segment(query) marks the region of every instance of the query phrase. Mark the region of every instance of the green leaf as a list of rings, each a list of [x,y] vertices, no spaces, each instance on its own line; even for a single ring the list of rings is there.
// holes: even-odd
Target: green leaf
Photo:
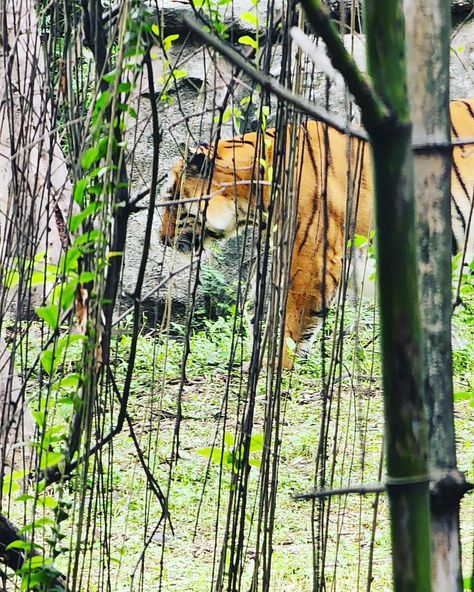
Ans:
[[[51,304],[51,305],[39,307],[36,310],[37,315],[42,319],[49,325],[51,329],[56,330],[59,324],[59,308],[57,304]]]
[[[52,349],[48,349],[40,353],[40,359],[42,366],[44,370],[47,374],[51,375],[55,369],[55,360]]]
[[[85,340],[85,336],[80,334],[71,335],[67,334],[60,338],[57,342],[52,344],[48,349],[40,353],[40,360],[44,370],[50,375],[55,371],[65,350],[70,345]]]
[[[82,167],[86,170],[90,169],[95,162],[99,159],[101,155],[99,147],[95,145],[86,150],[83,155],[81,161]]]
[[[368,242],[368,240],[366,236],[359,234],[355,234],[354,237],[354,244],[357,248],[361,248],[367,246]]]
[[[85,271],[81,273],[79,277],[79,281],[81,284],[85,284],[93,281],[96,277],[96,273],[94,272],[89,271]]]
[[[112,99],[112,93],[108,90],[103,90],[99,95],[96,101],[95,105],[95,109],[99,111],[103,111],[110,103]]]
[[[5,288],[10,289],[18,285],[20,278],[20,274],[15,270],[11,269],[7,269],[6,272],[5,276],[2,278],[2,282],[5,287]]]
[[[104,73],[103,80],[106,82],[110,84],[114,82],[116,77],[117,73],[116,69],[114,69],[109,72],[105,74]]]
[[[89,183],[89,179],[86,177],[78,180],[75,185],[74,190],[74,200],[78,205],[82,205],[84,198],[85,192]]]
[[[41,459],[40,469],[45,469],[53,467],[57,465],[64,459],[64,455],[59,452],[45,451]]]
[[[58,356],[62,355],[65,350],[71,345],[75,343],[82,342],[86,339],[86,336],[81,334],[68,334],[61,337],[58,341],[56,345],[56,355]]]
[[[128,93],[131,91],[132,87],[132,83],[130,82],[121,82],[118,86],[118,92],[123,93]]]
[[[27,501],[31,501],[35,499],[35,496],[34,496],[27,494],[23,494],[19,496],[18,496],[15,501],[20,502]]]
[[[18,539],[7,545],[6,550],[15,549],[21,549],[25,550],[29,552],[36,548],[43,549],[39,544],[26,541],[19,539]]]
[[[232,448],[235,442],[235,439],[232,433],[226,431],[224,435],[224,439],[225,443],[228,448]]]
[[[71,232],[75,232],[79,227],[83,221],[92,216],[102,209],[102,203],[97,201],[91,203],[83,210],[77,214],[71,217],[69,224],[69,228]]]
[[[42,505],[42,506],[46,508],[55,509],[58,505],[58,503],[56,499],[50,496],[46,496],[42,497],[38,497],[38,503]]]
[[[55,524],[54,519],[47,517],[41,517],[34,521],[33,523],[27,524],[20,529],[19,532],[22,533],[28,532],[32,530],[37,528],[41,528],[45,526],[54,526]],[[45,559],[41,557],[42,561],[37,561],[37,563],[41,565],[45,565]],[[35,556],[30,559],[40,559],[39,556]],[[50,563],[49,559],[47,563]]]
[[[180,35],[178,34],[172,34],[164,38],[163,43],[165,51],[169,51],[171,48],[173,44],[173,42],[179,39]]]
[[[463,578],[463,586],[464,592],[472,592],[473,590],[473,581],[471,577],[467,577]]]
[[[255,49],[258,49],[258,45],[255,39],[247,35],[243,35],[245,36],[241,36],[238,40],[239,43],[250,46]]]
[[[44,284],[47,277],[45,273],[43,271],[39,271],[35,270],[32,274],[31,279],[31,286],[35,286]],[[54,275],[55,276],[47,278],[51,281],[55,281],[56,277],[55,273]]]
[[[220,465],[223,459],[226,454],[219,448],[206,447],[198,450],[198,454],[212,459],[212,461]]]
[[[21,490],[21,488],[20,484],[15,481],[12,481],[11,476],[7,477],[3,480],[2,489],[2,494],[5,495],[9,495],[12,493],[16,493],[16,492]]]
[[[89,243],[95,243],[100,241],[98,240],[105,240],[105,236],[103,231],[96,229],[79,236],[75,238],[74,242],[74,246],[81,246],[86,245]]]
[[[40,428],[42,428],[45,424],[45,413],[42,411],[36,410],[32,410],[31,413],[35,421]]]
[[[249,451],[251,452],[262,451],[264,446],[264,438],[263,434],[254,434],[256,435],[252,435],[250,443]]]
[[[158,37],[160,36],[160,28],[157,23],[153,23],[151,27],[152,32]]]
[[[219,123],[220,119],[224,124],[227,120],[228,121],[232,114],[232,109],[228,107],[224,112],[221,119],[221,115],[219,115],[219,114],[214,117],[214,121],[215,123]]]
[[[78,373],[74,373],[60,379],[59,381],[53,384],[51,388],[55,390],[73,391],[77,391],[81,383],[81,378]]]
[[[66,274],[72,271],[76,271],[78,267],[78,262],[84,253],[78,248],[72,245],[62,257],[60,265],[61,270]]]
[[[64,285],[62,287],[62,291],[60,291],[60,299],[59,304],[64,311],[68,310],[72,305],[75,298],[77,288],[79,281],[77,278],[73,278]]]
[[[247,22],[256,27],[258,24],[258,18],[256,14],[251,12],[245,12],[240,15],[241,20]]]
[[[259,459],[251,459],[247,462],[249,462],[249,465],[254,467],[258,469],[262,468],[261,467],[261,460]]]
[[[178,80],[186,77],[188,73],[186,69],[173,69],[172,73],[173,73],[174,78]]]
[[[98,148],[100,157],[105,157],[107,154],[108,149],[109,145],[109,136],[104,136],[106,137],[101,138],[98,143]],[[102,171],[104,167],[99,167],[99,172],[98,170],[97,176],[102,175],[101,170]],[[112,140],[112,144],[114,142],[113,138]]]

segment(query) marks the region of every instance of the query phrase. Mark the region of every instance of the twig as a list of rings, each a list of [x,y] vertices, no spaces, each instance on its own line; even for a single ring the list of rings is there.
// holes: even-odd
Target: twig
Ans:
[[[353,487],[315,490],[311,492],[293,495],[293,499],[298,500],[307,500],[338,496],[350,494],[357,494],[361,495],[381,493],[386,491],[392,487],[412,485],[429,482],[430,484],[430,495],[435,499],[446,497],[448,495],[456,495],[460,498],[467,492],[474,490],[474,484],[466,481],[463,473],[456,471],[446,471],[439,474],[423,475],[406,478],[387,478],[385,483],[376,483],[372,485],[358,485]]]
[[[190,268],[197,262],[193,261],[185,265],[172,272],[165,278],[156,286],[142,297],[140,299],[140,303],[142,303],[153,295],[168,283],[173,277]],[[129,314],[134,311],[135,305],[133,305],[125,311],[112,323],[112,328],[118,324]]]
[[[358,494],[363,495],[367,494],[380,493],[386,491],[386,485],[383,483],[378,483],[371,485],[361,485],[353,487],[317,490],[311,492],[299,494],[292,496],[294,500],[307,500],[324,498],[350,494]]]
[[[127,206],[129,213],[134,213],[147,208],[138,208],[137,205],[143,198],[150,194],[151,188],[149,187],[142,191],[137,194],[134,198],[129,199]],[[162,183],[166,179],[168,175],[164,174],[157,180],[156,184],[158,185]]]

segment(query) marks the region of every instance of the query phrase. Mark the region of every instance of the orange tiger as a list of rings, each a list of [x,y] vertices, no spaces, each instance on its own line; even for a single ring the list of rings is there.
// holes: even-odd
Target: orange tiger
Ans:
[[[301,165],[296,175],[298,202],[296,233],[292,257],[286,317],[285,334],[302,347],[303,339],[312,333],[336,294],[342,273],[345,241],[346,209],[348,189],[352,192],[357,210],[351,231],[369,237],[372,222],[373,190],[371,152],[367,142],[344,134],[320,122],[309,121],[299,126],[297,145],[297,160]],[[248,133],[228,140],[220,140],[216,146],[199,145],[187,159],[182,159],[173,167],[171,183],[165,198],[174,202],[164,208],[160,234],[162,241],[185,253],[197,248],[201,239],[210,240],[230,237],[253,216],[257,199],[256,185],[263,177],[258,153],[262,144],[262,134]],[[464,245],[474,190],[474,145],[454,146],[451,186],[452,201],[453,251],[458,252]],[[454,138],[474,136],[474,99],[451,102],[452,134]],[[265,162],[273,162],[276,130],[269,130],[264,134]],[[268,208],[271,198],[270,182],[262,190],[264,207]],[[283,361],[284,368],[292,367],[293,357],[285,346]],[[473,257],[473,233],[469,232],[468,257]],[[352,176],[348,181],[348,154]]]

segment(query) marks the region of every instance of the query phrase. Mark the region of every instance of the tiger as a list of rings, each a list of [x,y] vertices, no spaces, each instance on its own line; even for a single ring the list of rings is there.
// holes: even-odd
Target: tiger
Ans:
[[[305,351],[308,340],[320,324],[337,292],[343,270],[345,247],[348,243],[346,225],[350,224],[352,236],[370,237],[373,219],[373,181],[371,149],[365,139],[345,134],[319,121],[309,120],[299,124],[296,153],[299,170],[296,176],[297,218],[291,262],[285,321],[284,342],[297,344],[297,355]],[[160,237],[163,244],[172,246],[184,254],[196,250],[204,243],[233,236],[254,217],[257,201],[268,211],[272,198],[271,183],[261,183],[264,173],[259,156],[264,145],[266,163],[272,163],[278,134],[276,129],[268,129],[263,133],[251,132],[226,140],[222,139],[215,145],[201,143],[185,158],[181,158],[172,169],[164,200],[168,204],[163,208]],[[468,237],[466,261],[473,256],[473,232],[467,237],[474,190],[474,145],[454,145],[451,179],[451,200],[453,243],[453,254],[460,251]],[[452,138],[474,137],[474,99],[452,101],[450,107]],[[295,353],[283,346],[282,367],[290,370],[294,363]],[[347,195],[350,190],[354,196],[355,213],[350,222],[346,219]],[[291,134],[291,125],[285,133]]]

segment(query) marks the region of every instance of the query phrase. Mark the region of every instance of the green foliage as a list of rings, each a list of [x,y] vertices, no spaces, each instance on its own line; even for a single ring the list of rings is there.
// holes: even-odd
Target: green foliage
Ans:
[[[201,10],[209,19],[213,29],[216,34],[225,39],[229,38],[227,23],[226,25],[224,17],[225,7],[230,4],[231,4],[232,0],[192,0],[192,4],[196,10]]]
[[[231,467],[236,474],[242,469],[242,464],[244,456],[244,445],[237,446],[234,435],[229,432],[225,432],[224,437],[224,443],[221,448],[213,447],[200,448],[197,452],[201,455],[211,459],[215,463],[226,466]],[[261,453],[263,449],[264,439],[263,434],[253,434],[250,439],[249,448],[249,453]],[[250,458],[248,464],[259,469],[261,465],[260,459]]]
[[[472,405],[474,394],[474,270],[474,262],[464,266],[461,271],[460,266],[463,256],[459,254],[453,260],[453,298],[456,302],[458,293],[463,305],[457,307],[453,316],[453,361],[455,380],[455,400],[470,400]]]
[[[200,290],[204,303],[203,307],[196,311],[196,316],[198,323],[208,320],[215,320],[221,317],[227,317],[235,312],[236,296],[236,289],[235,282],[230,281],[223,271],[225,264],[223,253],[219,245],[213,244],[212,247],[213,256],[211,261],[203,264],[201,271],[201,281]]]
[[[70,552],[64,541],[63,522],[69,529],[71,501],[67,498],[62,484],[58,485],[53,495],[45,493],[47,471],[63,473],[67,463],[78,453],[78,449],[69,449],[72,426],[90,392],[97,367],[99,333],[95,322],[105,301],[103,295],[106,273],[110,259],[122,254],[110,251],[108,244],[116,212],[125,205],[115,201],[123,183],[118,166],[124,157],[126,143],[118,140],[126,129],[128,120],[136,118],[135,110],[127,104],[142,66],[137,57],[143,55],[146,48],[143,32],[152,26],[146,24],[151,12],[147,9],[131,7],[125,38],[112,46],[110,58],[111,67],[101,80],[93,80],[94,65],[91,56],[77,61],[77,69],[87,71],[87,88],[78,90],[77,96],[87,97],[87,104],[80,107],[89,109],[87,142],[80,158],[80,169],[74,183],[73,198],[76,206],[68,222],[70,244],[56,264],[49,261],[46,253],[38,253],[33,259],[17,258],[10,269],[2,270],[3,282],[8,288],[14,288],[20,281],[30,287],[41,286],[46,296],[44,302],[36,310],[41,325],[38,338],[38,323],[29,324],[28,347],[27,353],[35,382],[31,405],[31,413],[37,425],[38,437],[30,444],[36,452],[37,460],[33,492],[12,497],[24,487],[25,471],[14,471],[2,477],[2,494],[10,496],[12,510],[24,515],[21,535],[41,538],[43,546],[28,540],[17,540],[9,547],[23,550],[28,555],[17,573],[20,577],[22,590],[43,592],[64,589],[56,584],[59,573],[52,562]],[[63,47],[58,45],[60,51],[57,64],[63,59]],[[70,84],[76,85],[81,78],[73,76]],[[64,153],[70,154],[69,146],[63,145]],[[26,384],[27,394],[32,384]],[[54,69],[53,78],[60,73]],[[50,18],[46,12],[43,16],[46,20]]]

